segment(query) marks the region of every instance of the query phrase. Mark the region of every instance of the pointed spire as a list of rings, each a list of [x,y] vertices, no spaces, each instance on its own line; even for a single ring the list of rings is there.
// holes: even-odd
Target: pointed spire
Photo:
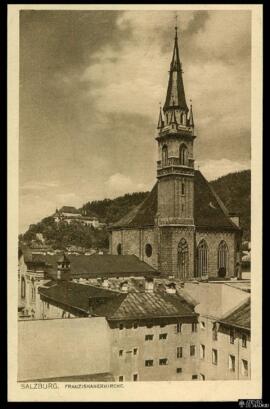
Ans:
[[[164,121],[162,115],[162,110],[160,105],[160,110],[158,124],[157,129],[162,129],[164,126]]]
[[[195,127],[194,126],[193,112],[192,107],[192,100],[190,100],[190,104],[189,119],[189,126]]]
[[[164,109],[165,110],[172,108],[172,103],[174,99],[177,108],[182,109],[188,112],[188,108],[186,103],[182,73],[182,69],[180,61],[179,53],[178,40],[178,29],[176,25],[175,30],[175,36],[173,54],[169,74],[169,80],[166,99]]]

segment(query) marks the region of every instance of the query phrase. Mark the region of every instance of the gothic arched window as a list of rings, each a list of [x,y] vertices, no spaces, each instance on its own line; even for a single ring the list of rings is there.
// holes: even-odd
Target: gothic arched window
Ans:
[[[168,162],[168,148],[165,144],[162,148],[162,166],[167,166]]]
[[[117,254],[120,255],[122,254],[122,246],[120,242],[117,246]]]
[[[202,276],[207,275],[208,271],[208,248],[206,243],[205,240],[201,240],[197,248],[197,274],[199,277]]]
[[[188,165],[188,150],[186,146],[187,145],[182,144],[180,147],[179,152],[179,157],[181,166],[182,165]]]
[[[218,275],[225,278],[228,267],[228,248],[226,243],[223,239],[223,241],[221,241],[218,247]]]
[[[26,290],[26,286],[25,279],[23,276],[21,279],[21,298],[25,298]]]
[[[183,237],[178,244],[177,255],[177,262],[178,278],[183,279],[188,278],[189,260],[188,245],[185,239]]]

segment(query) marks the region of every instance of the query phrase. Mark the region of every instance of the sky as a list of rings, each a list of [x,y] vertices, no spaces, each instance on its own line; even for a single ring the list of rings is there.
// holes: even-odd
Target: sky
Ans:
[[[20,77],[19,148],[19,231],[24,232],[30,224],[39,221],[64,205],[79,207],[88,201],[117,197],[126,193],[150,190],[156,178],[157,144],[155,140],[159,109],[159,104],[164,105],[168,81],[168,72],[173,50],[175,17],[175,11],[71,11],[23,10],[20,15]],[[195,166],[210,180],[231,172],[250,168],[251,88],[251,11],[177,11],[180,53],[186,97],[188,102],[192,99],[196,135],[195,146]]]

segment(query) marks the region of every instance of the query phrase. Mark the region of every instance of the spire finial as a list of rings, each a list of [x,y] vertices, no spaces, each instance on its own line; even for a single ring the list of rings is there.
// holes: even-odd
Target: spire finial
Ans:
[[[178,24],[178,17],[176,12],[175,17],[175,37],[177,40],[177,36]]]

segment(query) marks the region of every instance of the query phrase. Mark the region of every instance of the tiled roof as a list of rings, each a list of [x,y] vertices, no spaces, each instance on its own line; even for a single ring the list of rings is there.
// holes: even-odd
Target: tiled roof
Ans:
[[[227,209],[208,182],[203,176],[200,171],[195,171],[194,180],[194,219],[196,227],[206,228],[225,229],[240,230],[229,218]],[[142,203],[117,222],[112,225],[110,229],[125,228],[137,228],[141,227],[154,226],[155,217],[157,212],[158,184],[156,183],[153,189]]]
[[[83,277],[84,278],[91,278],[107,276],[123,277],[126,276],[149,276],[157,275],[157,271],[153,267],[142,261],[135,255],[116,255],[102,254],[104,255],[95,254],[87,256],[85,255],[74,255],[70,254],[68,257],[69,262],[70,262],[71,276],[75,278]],[[37,264],[43,266],[50,277],[55,278],[57,271],[57,262],[59,259],[59,254],[54,255],[32,254],[28,251],[26,251],[27,257],[26,263],[33,269]]]
[[[86,316],[89,314],[96,316],[103,316],[112,321],[135,319],[163,318],[173,317],[192,318],[196,319],[197,315],[193,310],[193,306],[190,306],[182,297],[177,294],[169,294],[159,291],[150,293],[144,292],[134,292],[122,293],[88,285],[79,284],[71,282],[59,282],[56,286],[48,288],[39,287],[39,292],[43,301],[51,302],[80,316]]]
[[[42,300],[51,301],[59,306],[65,306],[69,309],[71,309],[78,313],[78,315],[87,316],[89,313],[89,298],[97,298],[102,299],[115,297],[121,293],[92,286],[75,283],[71,281],[61,281],[57,285],[47,288],[39,287],[39,291]]]
[[[145,319],[149,318],[176,317],[192,317],[196,318],[196,314],[192,310],[180,296],[176,294],[167,294],[163,292],[128,292],[123,298],[121,302],[117,305],[118,298],[109,301],[107,305],[101,306],[97,313],[101,314],[104,307],[109,313],[106,315],[108,320]]]
[[[250,298],[247,300],[236,309],[232,312],[230,313],[221,320],[219,322],[226,325],[245,329],[250,330],[250,326],[251,312],[250,307],[251,303]]]

